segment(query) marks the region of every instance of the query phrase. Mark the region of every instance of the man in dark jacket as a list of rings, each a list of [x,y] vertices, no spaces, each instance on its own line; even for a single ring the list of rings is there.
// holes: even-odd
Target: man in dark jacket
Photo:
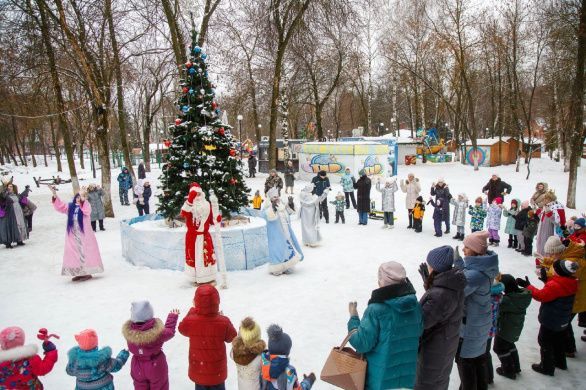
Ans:
[[[367,177],[366,173],[363,169],[359,171],[360,178],[353,185],[356,190],[357,188],[357,205],[356,207],[359,214],[359,225],[367,225],[368,219],[368,214],[370,211],[370,202],[371,180]]]
[[[119,184],[119,193],[121,205],[129,205],[128,192],[133,186],[133,181],[128,169],[126,167],[122,167],[122,172],[118,175],[117,180]]]
[[[439,178],[437,182],[432,184],[430,195],[435,197],[437,203],[437,199],[442,199],[442,203],[443,207],[442,211],[443,215],[443,220],[446,226],[445,234],[450,234],[450,200],[452,196],[448,187],[443,178]]]
[[[518,278],[517,282],[519,286],[526,288],[531,292],[533,298],[541,303],[538,318],[540,325],[538,340],[540,347],[541,363],[531,365],[533,370],[544,375],[554,376],[555,367],[566,371],[565,339],[566,329],[571,321],[573,304],[578,285],[577,280],[573,277],[579,266],[574,262],[565,260],[556,260],[553,265],[555,273],[546,283],[542,289],[538,289],[529,283],[528,278],[522,279]]]
[[[314,185],[313,193],[319,197],[323,194],[326,189],[330,188],[330,182],[328,177],[326,171],[322,170],[311,180]],[[329,216],[327,196],[319,205],[320,217],[321,220],[322,216],[325,218],[326,223],[329,223]]]
[[[483,193],[487,194],[488,200],[488,204],[491,204],[494,199],[498,197],[502,198],[504,204],[505,196],[511,193],[512,187],[507,183],[501,180],[501,179],[497,174],[493,174],[491,178],[487,184],[482,188]]]
[[[248,160],[249,177],[253,178],[255,177],[257,160],[253,153],[250,153]]]

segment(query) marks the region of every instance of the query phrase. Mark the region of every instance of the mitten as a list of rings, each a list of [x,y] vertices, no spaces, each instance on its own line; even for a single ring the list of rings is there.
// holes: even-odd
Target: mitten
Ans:
[[[56,348],[55,344],[49,341],[44,341],[42,345],[42,347],[45,353],[47,353],[51,351],[56,350]]]
[[[418,271],[422,278],[424,282],[427,281],[427,280],[429,276],[429,271],[426,263],[424,262],[420,264]]]
[[[547,272],[546,268],[540,268],[539,273],[538,279],[544,283],[548,282],[547,281]]]
[[[528,287],[531,283],[530,283],[528,278],[526,275],[525,279],[517,278],[516,280],[518,285],[524,288]]]
[[[305,375],[304,373],[304,379],[302,380],[309,382],[310,387],[311,386],[315,383],[316,379],[316,377],[314,373],[310,373],[309,375]]]

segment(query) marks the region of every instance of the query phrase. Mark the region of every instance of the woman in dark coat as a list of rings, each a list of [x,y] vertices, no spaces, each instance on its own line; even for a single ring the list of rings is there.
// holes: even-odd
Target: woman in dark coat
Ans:
[[[360,178],[353,185],[356,190],[357,188],[357,210],[359,214],[359,225],[367,225],[368,219],[368,214],[370,211],[370,202],[371,180],[367,176],[363,169],[359,171]]]
[[[493,174],[491,178],[487,184],[482,188],[483,193],[487,194],[488,200],[488,204],[491,204],[494,199],[498,197],[502,198],[504,203],[505,195],[511,194],[512,188],[508,183],[501,180],[501,179],[497,174]]]
[[[446,226],[445,234],[449,234],[450,230],[450,200],[452,196],[448,187],[443,178],[439,178],[437,183],[432,184],[431,191],[431,196],[435,196],[436,203],[438,199],[442,199],[443,209],[443,220]]]
[[[22,208],[21,204],[21,200],[17,194],[17,188],[11,181],[3,184],[0,188],[0,244],[4,244],[8,248],[12,248],[12,243],[16,242],[18,246],[24,245],[24,240],[28,239],[28,230]]]
[[[97,185],[92,183],[87,188],[87,199],[91,206],[91,213],[90,217],[91,221],[91,225],[94,232],[96,231],[96,223],[99,223],[99,228],[102,232],[105,230],[104,226],[103,221],[105,217],[105,210],[103,202],[103,197],[105,193],[102,188]]]
[[[146,174],[145,167],[143,161],[140,161],[139,165],[138,166],[138,178],[140,179],[144,179],[146,178]]]
[[[466,278],[462,270],[453,268],[454,250],[449,246],[442,246],[430,251],[425,263],[421,264],[420,271],[424,280],[425,292],[420,301],[423,313],[424,329],[420,342],[415,390],[448,390],[450,376],[459,340],[459,332],[463,316],[464,300],[464,289],[466,285]]]

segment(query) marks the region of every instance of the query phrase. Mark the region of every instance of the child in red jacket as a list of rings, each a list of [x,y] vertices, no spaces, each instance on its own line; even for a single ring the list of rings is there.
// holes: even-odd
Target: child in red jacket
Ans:
[[[195,294],[194,306],[180,323],[178,329],[180,333],[190,339],[189,360],[189,377],[196,385],[196,390],[225,390],[224,383],[227,377],[227,357],[224,343],[230,343],[236,337],[237,333],[230,320],[219,312],[220,297],[218,292],[214,286],[208,284],[197,287]]]
[[[9,327],[0,332],[0,389],[21,390],[42,390],[43,386],[38,377],[43,376],[49,373],[58,359],[58,354],[55,345],[46,339],[43,343],[44,357],[37,356],[37,346],[33,344],[25,345],[25,333],[20,327]]]
[[[533,298],[541,303],[538,317],[540,324],[538,339],[541,355],[541,362],[532,366],[532,370],[545,375],[554,376],[555,367],[566,371],[565,338],[566,330],[572,318],[572,308],[578,284],[573,274],[579,269],[575,262],[564,260],[557,260],[553,263],[554,275],[549,278],[542,289],[538,289],[529,283],[528,278],[517,280],[518,285],[528,289],[531,293]]]

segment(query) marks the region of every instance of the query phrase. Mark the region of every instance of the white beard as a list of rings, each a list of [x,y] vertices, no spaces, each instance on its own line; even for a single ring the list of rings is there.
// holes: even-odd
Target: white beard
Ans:
[[[193,217],[194,222],[199,225],[203,220],[204,222],[208,219],[210,212],[210,204],[203,197],[203,195],[199,195],[194,201],[191,212]]]

